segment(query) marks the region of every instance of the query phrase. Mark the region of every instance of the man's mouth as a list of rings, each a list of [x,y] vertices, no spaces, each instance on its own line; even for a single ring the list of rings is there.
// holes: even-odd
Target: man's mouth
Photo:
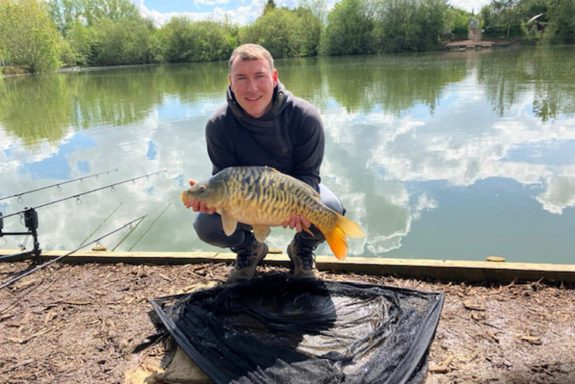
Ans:
[[[246,100],[251,102],[258,101],[263,96],[256,96],[252,97],[245,97]]]

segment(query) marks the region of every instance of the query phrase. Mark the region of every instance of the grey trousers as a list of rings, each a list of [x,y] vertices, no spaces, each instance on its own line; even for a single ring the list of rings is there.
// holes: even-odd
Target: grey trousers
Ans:
[[[194,228],[199,238],[203,241],[211,245],[224,248],[236,248],[242,246],[247,238],[252,238],[248,235],[251,230],[251,226],[246,224],[238,223],[237,229],[231,236],[227,236],[224,232],[220,215],[216,213],[210,214],[199,213],[194,223]],[[328,188],[324,184],[319,184],[320,194],[320,198],[323,203],[340,214],[345,214],[345,209],[337,196]],[[321,233],[313,224],[310,229],[314,236],[304,231],[296,235],[301,241],[305,242],[313,249],[325,240],[324,236]]]

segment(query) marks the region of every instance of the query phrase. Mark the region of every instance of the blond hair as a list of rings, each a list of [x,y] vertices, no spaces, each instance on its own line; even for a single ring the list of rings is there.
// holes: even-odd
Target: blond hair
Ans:
[[[265,59],[268,63],[270,67],[270,71],[274,69],[274,61],[272,56],[269,51],[262,46],[261,45],[248,43],[239,46],[233,51],[229,60],[229,68],[231,69],[233,63],[238,57],[240,61],[241,60],[252,60]]]

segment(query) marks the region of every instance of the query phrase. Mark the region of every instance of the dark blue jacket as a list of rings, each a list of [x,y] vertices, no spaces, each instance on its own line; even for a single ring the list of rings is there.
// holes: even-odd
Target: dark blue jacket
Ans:
[[[319,190],[320,176],[320,167],[323,159],[325,142],[323,127],[319,113],[315,107],[305,100],[295,97],[280,84],[274,90],[271,110],[260,118],[256,119],[246,114],[237,102],[230,88],[227,92],[227,104],[216,111],[207,123],[206,134],[208,153],[213,165],[213,175],[228,166],[271,166],[304,182]]]

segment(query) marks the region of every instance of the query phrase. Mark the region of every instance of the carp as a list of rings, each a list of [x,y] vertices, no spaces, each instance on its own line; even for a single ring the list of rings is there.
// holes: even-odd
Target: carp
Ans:
[[[262,243],[270,232],[270,226],[279,226],[292,215],[302,215],[312,224],[321,231],[334,255],[339,259],[344,259],[347,253],[347,238],[360,238],[365,235],[359,225],[328,207],[321,202],[319,193],[309,185],[274,168],[265,166],[239,166],[226,168],[211,177],[208,181],[196,183],[193,187],[181,193],[181,200],[188,208],[193,200],[204,201],[208,207],[213,208],[220,214],[225,235],[230,236],[235,232],[238,222],[251,225],[255,238]]]

